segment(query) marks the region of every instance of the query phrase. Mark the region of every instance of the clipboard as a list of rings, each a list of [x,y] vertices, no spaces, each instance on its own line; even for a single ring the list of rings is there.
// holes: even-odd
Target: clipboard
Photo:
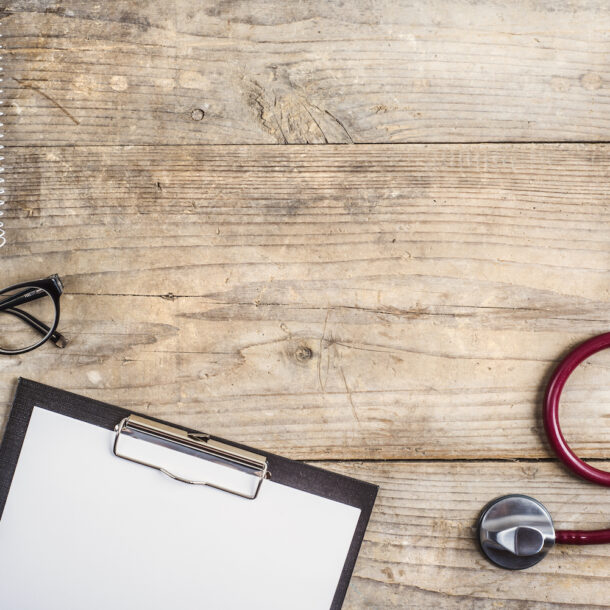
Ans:
[[[3,583],[21,581],[0,590],[0,606],[21,610],[80,607],[85,598],[70,574],[75,571],[90,589],[101,583],[95,598],[81,607],[96,608],[111,607],[99,600],[114,587],[112,608],[161,607],[168,601],[214,610],[305,608],[309,610],[340,610],[378,491],[378,486],[324,470],[25,379],[20,379],[0,450],[0,567],[3,571]],[[107,546],[99,530],[113,525],[112,514],[117,521],[115,537]],[[130,577],[122,585],[123,572],[119,568],[129,555]],[[53,603],[53,596],[70,586],[71,594]],[[28,580],[39,591],[24,593],[23,584]],[[201,604],[193,603],[184,590],[191,588]],[[79,524],[79,538],[71,537],[71,523]],[[251,584],[248,596],[239,589],[240,581]],[[89,509],[88,518],[74,509],[76,505]],[[139,606],[127,598],[135,589]],[[71,538],[78,558],[69,554]],[[45,523],[45,517],[65,524]],[[131,547],[135,539],[142,552]],[[292,524],[292,512],[300,517]],[[57,540],[63,527],[69,529]],[[149,571],[139,571],[141,562]],[[187,513],[192,503],[195,512]]]

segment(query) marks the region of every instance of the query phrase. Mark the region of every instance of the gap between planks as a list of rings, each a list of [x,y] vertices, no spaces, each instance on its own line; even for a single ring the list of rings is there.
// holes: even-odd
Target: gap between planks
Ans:
[[[575,145],[610,145],[610,140],[566,140],[510,140],[450,141],[423,141],[403,142],[389,141],[385,142],[309,143],[296,143],[285,142],[272,144],[258,143],[163,143],[107,144],[103,143],[89,144],[76,144],[72,143],[60,144],[13,144],[7,142],[5,148],[18,149],[33,149],[56,148],[74,149],[81,148],[162,148],[198,147],[203,148],[224,147],[263,148],[296,147],[318,148],[331,147],[374,147],[397,146],[409,147],[456,146],[486,146],[490,145],[505,146],[521,146],[534,145],[538,146]]]

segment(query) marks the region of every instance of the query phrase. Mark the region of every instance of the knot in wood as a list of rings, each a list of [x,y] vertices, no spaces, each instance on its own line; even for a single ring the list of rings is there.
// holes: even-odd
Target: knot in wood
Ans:
[[[301,345],[296,348],[294,355],[297,361],[301,362],[305,362],[313,357],[313,353],[312,349],[305,345]]]

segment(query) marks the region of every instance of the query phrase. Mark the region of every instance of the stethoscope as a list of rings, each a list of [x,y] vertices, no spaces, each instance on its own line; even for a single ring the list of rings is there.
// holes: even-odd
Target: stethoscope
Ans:
[[[555,530],[548,510],[539,502],[528,496],[515,494],[497,498],[485,506],[478,520],[478,538],[482,550],[489,560],[501,567],[509,569],[523,569],[533,566],[545,557],[554,544],[564,544],[581,545],[610,543],[610,529],[600,530]],[[573,472],[583,478],[604,486],[610,486],[610,473],[596,468],[582,461],[570,448],[561,431],[558,413],[560,396],[567,380],[576,367],[589,357],[610,346],[610,332],[588,339],[572,351],[559,365],[551,377],[544,396],[543,415],[544,426],[550,445],[560,460]]]

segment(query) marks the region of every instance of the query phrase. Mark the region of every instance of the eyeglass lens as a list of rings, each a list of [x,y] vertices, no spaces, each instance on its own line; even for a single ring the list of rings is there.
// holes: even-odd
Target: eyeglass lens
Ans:
[[[22,287],[0,295],[0,349],[10,351],[24,350],[42,343],[48,338],[54,325],[57,313],[54,301],[50,294],[44,289],[35,287]]]

